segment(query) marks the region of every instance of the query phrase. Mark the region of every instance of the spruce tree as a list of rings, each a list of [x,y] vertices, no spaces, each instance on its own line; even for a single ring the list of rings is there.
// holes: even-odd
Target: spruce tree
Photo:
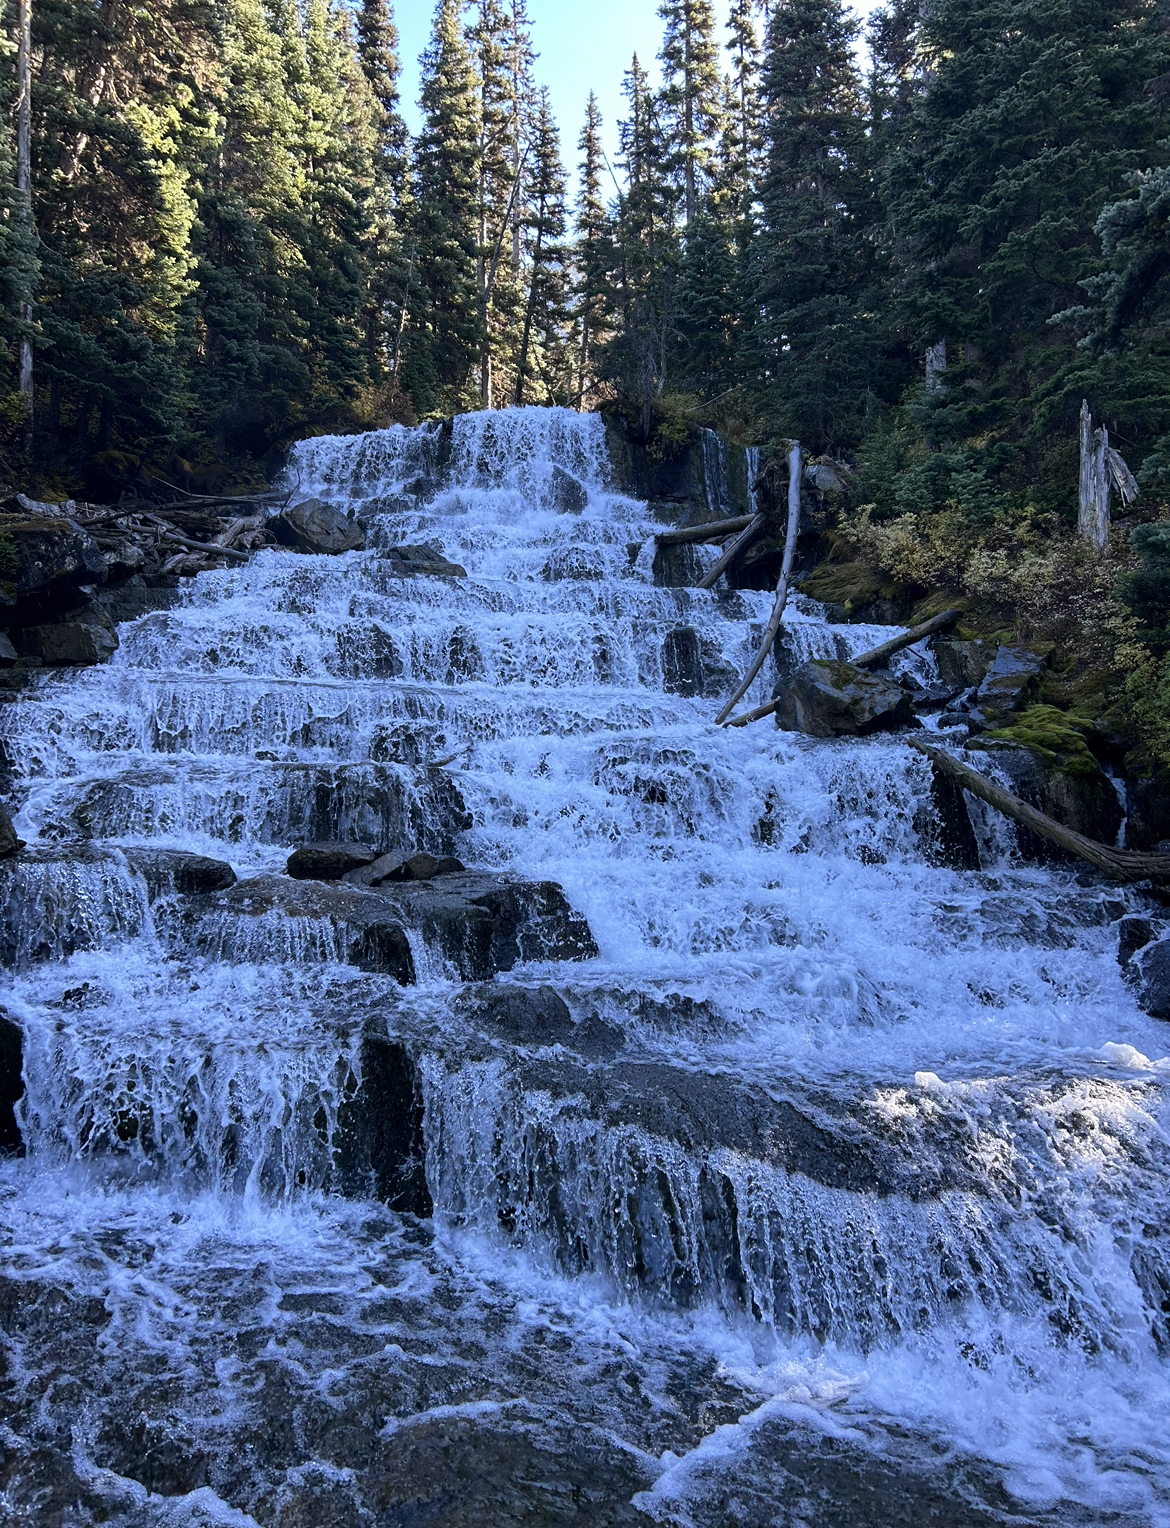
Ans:
[[[568,252],[563,242],[566,234],[565,179],[558,132],[547,87],[540,91],[534,128],[531,161],[526,190],[529,269],[527,299],[516,371],[515,402],[567,403],[571,395],[571,359],[568,352],[569,309]]]
[[[865,151],[861,80],[852,49],[856,28],[841,0],[784,0],[774,6],[769,24],[763,83],[767,163],[761,193],[764,229],[757,242],[758,368],[763,375],[765,400],[781,429],[819,451],[848,441],[855,433],[875,365],[873,254],[867,231],[874,211],[862,160]]]
[[[417,317],[412,324],[403,360],[403,379],[421,413],[451,412],[469,404],[471,366],[479,357],[482,334],[478,292],[480,112],[479,91],[472,60],[461,25],[459,0],[439,0],[429,47],[423,57],[422,107],[423,127],[416,145],[411,235],[415,256]]]
[[[762,129],[759,89],[760,45],[755,23],[756,0],[733,0],[728,25],[732,63],[724,120],[724,141],[720,179],[726,191],[737,203],[737,211],[745,211],[754,192],[761,169]]]
[[[576,209],[576,271],[575,314],[578,342],[578,381],[574,396],[579,406],[596,386],[596,354],[612,332],[614,321],[613,280],[614,252],[612,231],[603,194],[604,154],[602,139],[602,118],[595,94],[591,91],[587,105],[586,117],[579,141],[579,188]]]
[[[398,37],[391,0],[361,0],[356,22],[360,64],[377,106],[378,179],[389,191],[391,206],[401,203],[405,190],[408,133],[400,109]]]
[[[696,215],[707,169],[722,116],[722,86],[713,7],[709,0],[663,0],[659,14],[666,24],[661,56],[663,70],[662,112],[670,139],[671,160],[682,181],[684,217],[688,225]]]

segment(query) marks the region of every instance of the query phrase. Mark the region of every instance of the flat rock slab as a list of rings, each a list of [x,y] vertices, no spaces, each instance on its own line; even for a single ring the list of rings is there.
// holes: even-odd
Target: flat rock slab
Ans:
[[[466,578],[466,569],[460,565],[449,561],[429,546],[396,546],[388,549],[382,553],[382,567],[392,575],[402,577],[425,576],[453,577]]]
[[[1002,644],[978,689],[970,713],[971,726],[981,729],[991,729],[1001,726],[1011,715],[1031,702],[1038,692],[1041,676],[1049,664],[1053,650],[1051,644]]]
[[[908,725],[914,717],[912,697],[887,675],[875,674],[838,660],[812,660],[797,667],[778,699],[777,723],[780,728],[817,737],[858,736]]]
[[[460,980],[481,981],[513,968],[522,960],[584,960],[598,953],[586,921],[572,910],[559,886],[549,882],[536,883],[479,872],[465,872],[436,879],[366,887],[349,883],[294,880],[273,874],[241,882],[225,892],[193,902],[190,935],[198,947],[226,958],[249,957],[255,946],[248,924],[270,913],[332,930],[334,957],[361,970],[390,975],[405,986],[418,979],[406,930],[416,932],[430,952]]]
[[[323,841],[301,846],[290,855],[286,867],[288,875],[296,880],[330,882],[338,881],[353,872],[370,868],[379,858],[377,851],[365,844],[331,841]]]
[[[170,894],[189,896],[203,895],[227,889],[236,884],[237,878],[231,864],[210,857],[167,848],[131,847],[123,850],[127,863],[145,879],[151,899]]]

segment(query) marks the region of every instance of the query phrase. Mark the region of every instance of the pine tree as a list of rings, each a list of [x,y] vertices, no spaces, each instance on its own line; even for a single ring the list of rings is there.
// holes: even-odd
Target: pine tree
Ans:
[[[539,94],[532,149],[532,164],[526,189],[529,268],[529,285],[517,367],[515,402],[519,405],[532,398],[543,403],[568,402],[571,392],[571,358],[568,352],[569,310],[568,252],[563,242],[566,233],[565,180],[558,132],[547,87]]]
[[[358,52],[362,69],[377,105],[378,179],[388,189],[391,207],[401,204],[405,191],[408,134],[400,109],[398,37],[391,0],[362,0],[357,16]]]
[[[760,46],[755,24],[756,0],[733,0],[728,24],[732,65],[724,117],[724,141],[720,179],[727,193],[735,199],[738,211],[745,212],[761,172],[762,128],[759,92]]]
[[[851,48],[856,29],[840,0],[783,0],[772,8],[763,80],[767,165],[761,193],[765,229],[757,243],[759,368],[766,378],[765,394],[782,430],[820,451],[849,439],[864,405],[875,362],[872,248],[866,232],[874,211],[863,166],[864,136],[861,81]]]
[[[430,45],[423,57],[422,107],[424,122],[415,153],[415,199],[410,231],[415,255],[417,310],[403,359],[403,380],[421,414],[460,408],[469,402],[468,384],[473,363],[479,356],[482,336],[477,275],[480,245],[478,237],[479,208],[480,108],[478,84],[460,20],[460,0],[439,0]]]
[[[595,354],[611,335],[614,323],[613,272],[615,258],[612,231],[603,195],[604,150],[602,144],[602,118],[595,94],[591,91],[587,105],[586,118],[579,141],[579,189],[576,210],[576,270],[575,317],[578,339],[578,381],[574,396],[579,407],[596,386]]]
[[[684,215],[688,225],[696,215],[704,179],[722,116],[721,78],[713,8],[709,0],[663,0],[659,13],[666,27],[661,55],[664,83],[661,107],[670,137],[671,159],[682,179]]]

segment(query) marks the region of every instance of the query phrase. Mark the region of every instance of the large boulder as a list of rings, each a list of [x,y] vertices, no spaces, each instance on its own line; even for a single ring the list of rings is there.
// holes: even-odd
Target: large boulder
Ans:
[[[812,660],[799,666],[780,692],[776,721],[779,727],[817,737],[860,736],[908,725],[914,718],[911,696],[886,674],[872,673],[840,660]]]
[[[65,612],[60,618],[44,624],[15,628],[13,633],[20,656],[40,659],[47,666],[88,666],[108,661],[118,649],[119,641],[114,624],[106,610],[96,602],[91,601]]]
[[[1114,783],[1092,761],[1089,768],[1064,769],[1060,761],[1012,741],[980,738],[973,743],[973,762],[979,768],[978,754],[987,754],[1007,777],[1013,793],[1063,825],[1106,845],[1115,845],[1125,815]],[[1021,825],[1017,825],[1017,840],[1021,853],[1028,859],[1044,863],[1063,863],[1068,856]]]
[[[104,582],[107,575],[107,561],[95,539],[77,523],[65,518],[0,516],[0,559],[2,587],[9,602],[55,594],[85,585]]]
[[[932,644],[941,683],[945,686],[960,689],[970,689],[980,685],[987,675],[995,656],[992,646],[983,640],[960,640],[953,637],[934,637]]]
[[[324,501],[312,498],[288,508],[271,525],[279,540],[313,553],[334,555],[364,548],[366,540],[365,530],[357,520]]]
[[[1138,1004],[1143,1010],[1152,1016],[1164,1020],[1170,1020],[1170,938],[1161,938],[1149,943],[1132,957],[1133,974],[1136,979]]]
[[[288,875],[296,880],[330,882],[339,881],[350,872],[372,866],[379,856],[370,845],[330,841],[313,843],[299,847],[289,857],[286,867]]]
[[[236,883],[237,877],[230,864],[210,857],[173,849],[148,847],[128,847],[123,852],[128,863],[145,880],[151,900],[168,895],[198,896],[228,889]]]
[[[1053,649],[1051,644],[1018,643],[1001,644],[991,665],[979,686],[970,711],[970,722],[973,729],[988,730],[1002,726],[1012,714],[1022,709],[1034,700],[1039,690],[1041,678],[1050,661]]]
[[[559,466],[553,466],[549,490],[550,507],[556,512],[562,514],[581,514],[588,505],[588,492],[581,482]]]

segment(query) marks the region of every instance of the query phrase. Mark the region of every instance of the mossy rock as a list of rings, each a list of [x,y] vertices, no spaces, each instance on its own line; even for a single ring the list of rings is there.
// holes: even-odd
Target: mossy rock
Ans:
[[[1028,748],[1047,763],[1069,775],[1095,775],[1100,773],[1100,767],[1087,742],[1085,734],[1093,729],[1094,724],[1091,718],[1061,710],[1051,705],[1035,704],[1022,711],[1011,725],[988,732],[986,737],[1018,744]]]
[[[848,614],[862,610],[880,600],[899,601],[904,597],[904,588],[859,562],[822,563],[803,579],[799,587],[801,593],[824,604],[842,606]]]

